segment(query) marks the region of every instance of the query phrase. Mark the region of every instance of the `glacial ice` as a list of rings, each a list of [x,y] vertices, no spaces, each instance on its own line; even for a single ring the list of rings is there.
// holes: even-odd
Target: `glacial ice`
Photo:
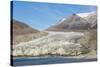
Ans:
[[[27,42],[23,42],[19,44],[16,45],[13,50],[13,56],[34,56],[49,55],[76,55],[81,53],[81,50],[82,46],[78,43],[75,42],[75,40],[76,40],[83,37],[84,35],[83,33],[77,32],[65,32],[67,33],[63,32],[49,32],[49,35],[43,37],[33,40]]]

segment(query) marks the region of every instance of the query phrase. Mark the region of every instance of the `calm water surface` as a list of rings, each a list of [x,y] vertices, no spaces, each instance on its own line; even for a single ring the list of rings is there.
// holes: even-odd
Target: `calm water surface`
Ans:
[[[12,59],[13,61],[12,62],[13,66],[18,66],[31,65],[38,65],[49,64],[53,64],[64,63],[68,63],[79,62],[83,62],[96,61],[98,59],[94,58],[90,59],[79,58],[81,59],[76,58],[75,60],[75,58],[71,58],[59,57],[33,57],[25,58],[27,57],[22,57],[20,58],[16,58]]]

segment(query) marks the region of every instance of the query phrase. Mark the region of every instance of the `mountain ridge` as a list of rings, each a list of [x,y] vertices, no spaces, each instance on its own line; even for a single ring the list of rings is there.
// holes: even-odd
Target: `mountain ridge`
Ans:
[[[59,31],[63,30],[61,31],[68,30],[76,30],[74,29],[79,30],[79,29],[84,30],[93,29],[97,27],[97,18],[96,20],[97,16],[96,18],[97,14],[95,12],[92,12],[88,13],[84,13],[89,15],[85,16],[87,17],[83,17],[79,16],[84,14],[79,13],[81,14],[73,14],[69,16],[67,17],[69,18],[62,18],[59,22],[54,25],[49,27],[50,28],[45,29],[48,31]]]

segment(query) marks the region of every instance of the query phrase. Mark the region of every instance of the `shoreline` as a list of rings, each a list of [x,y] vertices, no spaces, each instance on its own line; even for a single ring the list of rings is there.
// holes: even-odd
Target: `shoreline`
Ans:
[[[38,59],[39,58],[48,58],[52,57],[59,58],[68,58],[79,59],[83,59],[81,58],[87,59],[91,59],[96,58],[97,60],[97,56],[86,56],[82,55],[78,56],[53,56],[47,55],[49,56],[35,56],[37,57],[33,56],[28,57],[30,56],[25,57],[27,56],[19,57],[11,57],[11,59],[20,59],[29,58],[27,59],[32,58],[30,59],[34,58]]]

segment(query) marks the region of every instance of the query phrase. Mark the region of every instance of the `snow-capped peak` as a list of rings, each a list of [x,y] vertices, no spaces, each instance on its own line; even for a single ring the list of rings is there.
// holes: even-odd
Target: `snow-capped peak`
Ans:
[[[77,15],[84,18],[85,17],[86,17],[91,14],[94,14],[96,12],[89,12],[87,13],[78,13]]]

